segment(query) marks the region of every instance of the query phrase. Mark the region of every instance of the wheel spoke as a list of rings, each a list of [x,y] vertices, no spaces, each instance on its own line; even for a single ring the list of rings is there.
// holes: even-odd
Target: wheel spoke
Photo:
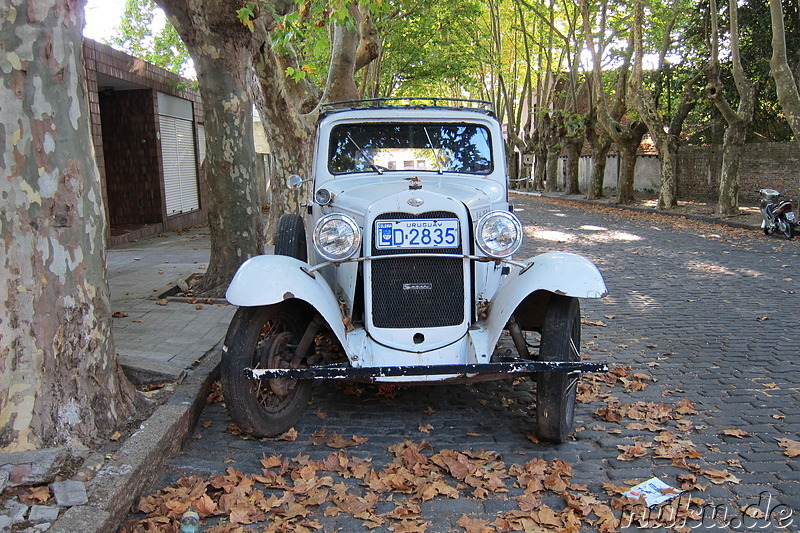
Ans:
[[[579,381],[580,373],[571,373],[567,375],[568,380],[565,389],[566,394],[571,394],[576,389],[578,381]]]
[[[581,355],[579,349],[576,345],[574,339],[575,338],[570,338],[569,341],[571,355],[575,355],[577,361],[581,359]]]

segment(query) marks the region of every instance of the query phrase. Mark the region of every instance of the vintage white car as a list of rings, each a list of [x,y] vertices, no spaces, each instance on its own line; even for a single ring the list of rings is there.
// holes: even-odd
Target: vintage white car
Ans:
[[[230,325],[223,348],[222,383],[228,410],[236,425],[255,436],[273,436],[288,430],[302,415],[314,379],[349,379],[379,382],[446,382],[508,377],[513,374],[536,374],[536,434],[545,441],[563,442],[573,429],[577,380],[581,372],[606,370],[604,364],[580,361],[580,298],[602,298],[606,293],[605,281],[595,265],[580,255],[548,252],[525,260],[511,259],[523,241],[523,228],[509,203],[503,132],[487,102],[422,99],[396,101],[383,99],[339,103],[325,107],[318,124],[313,178],[289,177],[289,186],[304,192],[306,182],[313,184],[302,212],[281,217],[273,255],[256,256],[243,263],[228,288],[227,300],[239,307]],[[494,353],[505,331],[513,341],[514,357]],[[528,340],[539,334],[539,345]]]

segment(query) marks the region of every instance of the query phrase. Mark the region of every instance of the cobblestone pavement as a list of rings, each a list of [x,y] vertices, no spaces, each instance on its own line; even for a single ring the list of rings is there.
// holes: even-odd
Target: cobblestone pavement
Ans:
[[[698,456],[687,462],[733,474],[728,480],[715,484],[694,469],[702,489],[691,490],[691,495],[729,511],[728,518],[717,516],[717,529],[735,530],[757,522],[743,514],[747,504],[795,515],[789,530],[800,531],[800,463],[786,456],[777,438],[800,438],[800,382],[798,296],[800,289],[800,242],[706,224],[516,196],[513,200],[529,236],[519,258],[547,251],[570,251],[586,255],[602,269],[610,292],[607,299],[583,302],[583,356],[631,369],[646,387],[603,387],[623,404],[639,402],[667,403],[674,410],[686,398],[692,403],[681,420],[670,419],[659,424],[693,443]],[[533,443],[528,437],[534,428],[532,384],[503,382],[404,388],[391,392],[369,386],[357,388],[358,396],[339,384],[318,384],[304,419],[297,425],[298,437],[292,442],[246,440],[227,431],[230,420],[221,403],[210,404],[202,415],[194,438],[171,464],[155,489],[174,483],[181,475],[221,475],[229,466],[248,474],[261,474],[261,457],[276,455],[299,460],[322,460],[335,450],[310,443],[313,433],[321,431],[370,439],[346,450],[348,457],[370,460],[379,469],[396,458],[387,448],[402,441],[428,442],[434,452],[446,449],[477,453],[485,449],[499,453],[506,465],[524,464],[534,458],[563,460],[573,467],[572,483],[583,485],[600,500],[609,502],[603,483],[628,486],[655,476],[674,486],[690,471],[656,455],[651,444],[659,434],[629,424],[648,420],[603,421],[594,411],[607,405],[601,400],[578,404],[575,440],[558,446]],[[428,522],[427,531],[464,531],[457,523],[464,516],[492,521],[503,513],[520,508],[516,498],[523,492],[506,479],[507,492],[490,494],[484,499],[464,490],[458,500],[440,496],[420,504],[421,519]],[[332,504],[324,504],[307,515],[326,531],[368,531],[363,520],[344,513],[325,512]],[[620,459],[621,447],[644,442],[644,456],[631,460]],[[375,513],[389,513],[403,498],[395,494],[376,503]],[[544,493],[542,503],[560,510],[566,505],[560,495]],[[774,521],[762,532],[779,530]],[[601,527],[583,524],[582,532]],[[388,523],[375,530],[387,531]]]

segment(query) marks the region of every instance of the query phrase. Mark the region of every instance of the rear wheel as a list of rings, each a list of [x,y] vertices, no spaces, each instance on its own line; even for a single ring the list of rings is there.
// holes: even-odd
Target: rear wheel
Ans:
[[[777,221],[778,227],[785,237],[790,240],[794,237],[794,228],[793,224],[786,220],[782,215]]]
[[[542,372],[537,374],[537,435],[544,440],[555,443],[563,443],[573,430],[578,374],[558,372],[546,373]],[[576,298],[557,295],[552,295],[548,306],[542,330],[539,360],[545,362],[579,361],[580,340],[580,304]]]
[[[289,303],[283,303],[278,305],[255,307],[240,307],[232,319],[225,340],[225,351],[221,366],[221,380],[227,409],[234,422],[244,431],[256,437],[276,436],[290,429],[301,416],[310,396],[311,382],[307,380],[262,379],[254,380],[244,375],[245,368],[291,368],[294,355],[294,350],[309,322],[303,308]]]

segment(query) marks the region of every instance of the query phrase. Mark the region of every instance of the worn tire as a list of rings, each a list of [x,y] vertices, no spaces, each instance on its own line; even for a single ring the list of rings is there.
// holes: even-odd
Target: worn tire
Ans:
[[[562,373],[537,373],[537,399],[536,403],[537,425],[537,436],[543,440],[555,443],[562,443],[568,438],[573,429],[576,400],[577,377]],[[577,361],[580,342],[580,305],[577,298],[553,295],[548,305],[542,330],[539,361]],[[570,348],[573,342],[575,349]]]
[[[790,240],[794,237],[794,225],[784,218],[778,218],[778,226],[780,230],[785,237]]]
[[[221,365],[221,381],[227,409],[232,419],[240,429],[256,437],[269,437],[282,434],[292,427],[301,416],[310,396],[311,380],[250,380],[244,374],[244,368],[289,367],[292,351],[284,348],[285,344],[297,344],[309,323],[303,307],[287,302],[275,305],[255,307],[240,307],[234,315],[225,338],[223,359]],[[286,394],[277,394],[275,390],[283,388]]]
[[[280,217],[275,239],[274,254],[288,256],[307,262],[307,241],[302,217],[296,214],[285,214]]]

